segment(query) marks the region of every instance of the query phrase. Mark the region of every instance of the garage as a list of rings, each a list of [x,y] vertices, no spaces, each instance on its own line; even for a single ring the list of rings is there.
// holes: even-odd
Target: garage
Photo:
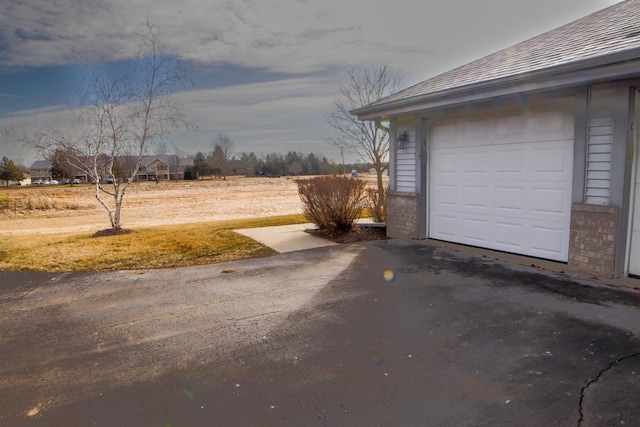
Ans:
[[[567,262],[569,249],[574,134],[573,101],[569,99],[560,99],[551,104],[542,103],[501,109],[494,109],[433,119],[430,124],[427,213],[428,233],[429,238],[558,261]]]

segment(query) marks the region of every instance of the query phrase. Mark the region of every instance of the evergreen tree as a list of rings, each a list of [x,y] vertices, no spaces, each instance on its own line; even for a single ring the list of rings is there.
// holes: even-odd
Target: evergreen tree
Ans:
[[[210,167],[205,156],[202,152],[198,152],[195,156],[191,170],[192,173],[196,179],[202,177],[210,175]]]
[[[6,157],[3,157],[0,166],[0,180],[6,181],[7,188],[10,181],[19,181],[23,178],[23,174],[19,167],[16,166],[14,162]]]
[[[121,182],[124,182],[127,178],[127,174],[125,169],[121,164],[117,158],[115,158],[113,163],[112,170],[113,175]]]

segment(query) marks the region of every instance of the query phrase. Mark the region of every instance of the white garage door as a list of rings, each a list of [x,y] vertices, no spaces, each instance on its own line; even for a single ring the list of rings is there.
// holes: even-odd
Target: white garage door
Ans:
[[[636,167],[635,190],[635,194],[633,212],[633,217],[631,235],[631,242],[629,258],[629,274],[633,275],[640,276],[640,173],[638,170],[638,166],[640,166],[640,156],[636,155]]]
[[[568,261],[571,203],[574,123],[572,102],[566,101],[552,106],[543,106],[514,110],[504,110],[437,120],[433,122],[430,143],[429,181],[429,237],[437,239],[560,261]]]
[[[631,232],[630,249],[628,263],[628,273],[632,275],[640,276],[640,155],[639,151],[640,131],[640,127],[636,127],[634,138],[635,140],[635,177],[632,190],[634,193],[633,215],[631,225]],[[639,105],[640,99],[640,91],[636,91],[636,105]],[[636,111],[636,123],[640,118],[640,111]]]

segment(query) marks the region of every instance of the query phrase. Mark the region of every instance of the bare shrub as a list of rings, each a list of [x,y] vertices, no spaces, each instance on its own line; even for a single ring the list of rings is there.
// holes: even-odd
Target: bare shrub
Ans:
[[[381,189],[382,193],[381,195],[378,189],[370,188],[366,188],[367,204],[367,209],[373,221],[377,223],[381,223],[386,221],[386,194],[384,188]]]
[[[0,196],[0,212],[10,209],[12,205],[12,199],[9,198],[5,196]]]
[[[48,211],[55,210],[59,211],[70,210],[94,209],[94,207],[88,203],[82,203],[73,199],[55,197],[44,195],[30,195],[19,197],[4,197],[0,198],[0,213],[7,214],[26,214],[37,211]]]
[[[296,180],[298,187],[298,192],[303,203],[303,213],[308,220],[317,226],[320,231],[335,235],[344,233],[352,229],[354,223],[360,216],[365,204],[364,198],[366,185],[365,181],[339,176],[320,176],[308,179]]]

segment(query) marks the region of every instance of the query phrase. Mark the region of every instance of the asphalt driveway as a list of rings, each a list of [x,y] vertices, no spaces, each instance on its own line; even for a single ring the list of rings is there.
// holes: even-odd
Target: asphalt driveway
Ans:
[[[388,240],[281,254],[265,259],[170,270],[76,274],[0,273],[0,425],[239,426],[555,426],[640,425],[640,292],[483,258],[473,257],[426,244]]]

